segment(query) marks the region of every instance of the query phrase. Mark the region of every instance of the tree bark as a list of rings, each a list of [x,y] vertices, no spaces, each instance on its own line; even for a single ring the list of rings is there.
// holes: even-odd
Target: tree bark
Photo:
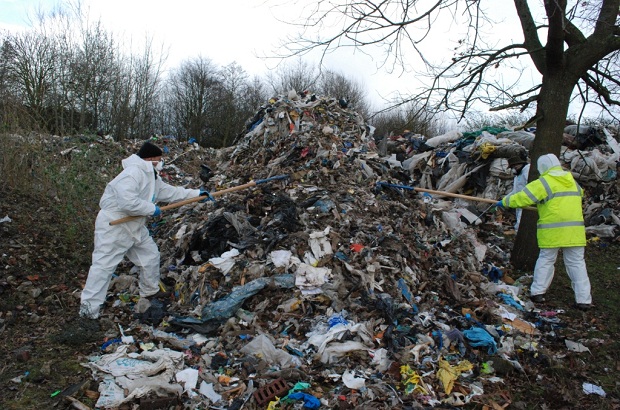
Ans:
[[[536,116],[541,119],[536,123],[536,137],[530,155],[532,165],[528,180],[531,182],[539,177],[538,171],[536,166],[537,160],[541,155],[552,153],[559,157],[562,144],[563,133],[556,130],[564,130],[571,94],[577,80],[568,74],[565,69],[553,75],[549,75],[543,78],[543,82],[538,102]],[[538,255],[538,248],[536,236],[537,213],[524,211],[511,256],[511,262],[516,269],[526,271],[533,271]]]

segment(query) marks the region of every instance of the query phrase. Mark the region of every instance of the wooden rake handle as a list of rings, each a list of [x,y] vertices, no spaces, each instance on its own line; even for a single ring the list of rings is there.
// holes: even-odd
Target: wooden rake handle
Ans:
[[[253,187],[257,185],[275,180],[285,179],[289,175],[280,175],[282,176],[277,176],[255,181],[251,181],[248,183],[210,193],[210,197],[214,197],[221,196],[225,194]],[[160,207],[161,211],[177,208],[182,206],[207,199],[209,197],[201,196],[196,197],[184,200],[164,206]],[[129,216],[109,222],[110,225],[116,225],[120,224],[143,217],[144,216]]]
[[[476,197],[460,194],[422,188],[408,186],[406,185],[401,185],[379,182],[379,184],[384,186],[391,187],[400,188],[409,190],[413,190],[417,192],[423,192],[440,196],[456,198],[464,199],[473,201],[489,203],[490,204],[494,204],[499,201],[493,199]],[[525,207],[521,209],[523,209],[534,211],[538,210],[534,207]]]
[[[497,200],[486,198],[475,197],[466,195],[447,192],[414,187],[414,190],[418,192],[423,192],[436,195],[438,196],[442,196],[470,200],[479,202],[483,202],[491,204],[496,204]]]

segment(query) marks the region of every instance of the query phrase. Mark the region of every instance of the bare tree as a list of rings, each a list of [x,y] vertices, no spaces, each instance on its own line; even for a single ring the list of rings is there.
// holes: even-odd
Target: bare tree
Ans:
[[[245,119],[256,112],[258,109],[269,97],[266,91],[266,87],[261,77],[255,76],[247,82],[245,94],[241,101],[241,110],[248,114]]]
[[[292,63],[282,63],[276,70],[268,72],[267,77],[267,82],[275,94],[285,95],[291,90],[298,92],[306,91],[331,97],[346,100],[348,104],[364,117],[368,117],[370,111],[370,107],[366,98],[366,94],[362,85],[348,78],[344,74],[329,70],[319,71],[318,67],[314,66],[300,58]]]
[[[31,119],[28,123],[35,124],[41,129],[46,130],[45,102],[53,81],[55,52],[54,39],[39,33],[31,32],[13,34],[6,40],[4,54],[10,59],[6,62],[7,78],[13,83],[17,98],[27,109]]]
[[[14,50],[10,38],[7,33],[2,33],[1,39],[0,58],[0,122],[2,125],[2,131],[14,131],[20,128],[20,120],[24,115],[22,107],[23,107],[21,100],[17,97],[18,93],[15,87],[14,74],[12,71],[12,62],[14,58]]]
[[[413,102],[401,105],[389,110],[384,110],[373,116],[371,122],[376,128],[374,137],[378,140],[392,135],[396,135],[410,131],[427,137],[439,135],[447,131],[445,123],[433,112],[426,110],[422,110]]]
[[[251,116],[266,99],[262,82],[257,78],[250,80],[241,66],[234,62],[222,68],[217,67],[207,58],[199,57],[184,62],[176,69],[171,72],[165,93],[165,99],[170,110],[170,128],[174,133],[183,138],[195,137],[202,146],[222,147],[230,145],[238,134],[243,131],[243,125],[246,119]]]
[[[74,50],[70,66],[72,80],[71,85],[79,102],[78,110],[80,114],[79,123],[79,130],[99,131],[101,127],[102,114],[106,112],[110,102],[108,98],[119,68],[116,52],[116,46],[113,36],[102,27],[101,23],[98,21],[90,25],[81,26],[80,42]]]
[[[465,129],[472,130],[479,130],[488,127],[495,127],[499,125],[509,127],[516,127],[529,121],[530,117],[524,113],[512,111],[505,111],[498,113],[491,113],[475,111],[470,111],[465,119]]]
[[[133,138],[146,138],[156,133],[155,125],[157,121],[153,118],[160,101],[158,94],[161,90],[163,65],[165,57],[160,53],[154,53],[152,40],[147,38],[140,55],[135,54],[119,59],[118,66],[113,73],[109,91],[111,97],[105,96],[109,104],[111,130],[116,139]]]
[[[208,59],[202,56],[183,62],[179,68],[172,72],[169,78],[167,88],[170,98],[170,104],[174,114],[174,121],[177,125],[177,132],[180,137],[188,138],[193,137],[202,142],[208,140],[211,135],[209,120],[210,106],[217,103],[216,92],[219,87],[218,68]]]
[[[5,101],[18,101],[30,115],[28,120],[24,114],[20,114],[20,121],[38,129],[61,134],[105,130],[114,132],[116,138],[143,137],[151,133],[154,128],[152,122],[152,112],[156,102],[164,54],[155,55],[151,43],[147,38],[142,55],[122,56],[113,35],[104,29],[100,21],[90,21],[80,2],[66,1],[47,13],[39,10],[32,28],[27,31],[8,35],[4,39],[3,61],[5,89],[10,90],[10,97]]]
[[[259,105],[252,105],[251,100],[257,96],[254,94],[257,90],[253,88],[257,83],[251,84],[248,79],[248,74],[236,63],[234,62],[221,69],[219,75],[221,83],[220,95],[218,100],[218,104],[213,107],[215,115],[212,120],[212,124],[214,131],[214,135],[218,143],[217,146],[222,147],[230,145],[238,134],[243,131],[243,125],[247,118],[255,112]]]
[[[113,79],[113,85],[112,85],[109,111],[110,124],[109,128],[116,140],[122,140],[130,134],[131,126],[133,121],[132,114],[132,95],[131,91],[133,86],[133,76],[130,62],[125,58],[120,61],[120,69],[117,75]]]
[[[526,109],[535,103],[536,112],[532,120],[537,126],[535,143],[530,153],[533,161],[546,152],[559,154],[566,117],[571,102],[593,102],[607,108],[620,105],[617,61],[620,48],[618,16],[620,0],[602,0],[594,2],[559,0],[543,2],[544,10],[537,1],[513,0],[514,18],[519,22],[523,37],[522,42],[513,42],[510,36],[485,36],[485,28],[494,23],[491,12],[498,10],[496,2],[481,0],[396,0],[376,1],[335,0],[315,2],[300,23],[306,31],[287,44],[286,55],[302,55],[316,49],[323,49],[323,55],[340,46],[360,48],[380,45],[385,52],[385,64],[405,70],[416,55],[432,81],[419,92],[406,97],[405,101],[416,101],[439,110],[455,110],[463,115],[477,103],[487,104],[494,110],[513,108]],[[427,60],[420,46],[425,41],[433,41],[433,29],[445,27],[434,23],[446,15],[454,21],[464,18],[468,33],[459,38],[455,55],[443,65]],[[535,215],[528,214],[522,221],[511,260],[517,268],[531,268],[536,260]],[[532,84],[521,77],[509,82],[503,77],[492,75],[502,68],[524,73],[524,60],[528,60],[540,76],[540,81]],[[311,27],[318,37],[304,35]]]
[[[54,125],[50,131],[61,133],[99,131],[102,122],[110,122],[106,116],[109,112],[111,90],[119,69],[118,49],[113,35],[105,29],[100,21],[90,21],[86,13],[79,5],[73,4],[52,12],[48,15],[43,13],[39,15],[39,29],[52,33],[56,41],[56,53],[54,73],[53,94],[49,102],[49,108],[54,114]]]
[[[311,89],[315,86],[320,74],[316,68],[300,58],[293,63],[283,63],[274,70],[267,73],[267,82],[271,88],[273,93],[283,95],[292,90],[299,92]]]
[[[133,80],[131,89],[132,101],[132,110],[131,136],[141,138],[149,137],[155,133],[153,116],[157,102],[157,96],[161,89],[162,83],[162,74],[165,57],[161,49],[157,54],[153,48],[153,43],[151,38],[146,38],[145,45],[140,56],[133,56],[131,60],[131,65]]]
[[[318,84],[318,92],[324,95],[345,100],[351,108],[361,114],[364,118],[368,118],[370,110],[370,106],[366,99],[366,93],[362,84],[346,77],[344,74],[329,70],[322,71]]]

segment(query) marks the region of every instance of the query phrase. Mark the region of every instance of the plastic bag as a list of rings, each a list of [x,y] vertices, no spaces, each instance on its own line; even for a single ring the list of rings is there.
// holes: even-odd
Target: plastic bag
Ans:
[[[225,275],[231,270],[235,263],[235,257],[239,255],[239,252],[236,248],[231,250],[223,253],[220,257],[216,257],[209,259],[209,262],[221,271]]]
[[[266,335],[261,334],[243,347],[240,350],[243,354],[254,355],[263,359],[269,364],[274,364],[278,365],[282,368],[289,368],[299,365],[295,357],[280,349],[276,349],[271,340]]]

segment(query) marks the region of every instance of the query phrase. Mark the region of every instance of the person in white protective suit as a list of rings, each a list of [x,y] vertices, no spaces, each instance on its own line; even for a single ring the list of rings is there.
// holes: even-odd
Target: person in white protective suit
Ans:
[[[100,200],[100,210],[95,222],[94,247],[92,262],[84,289],[81,294],[80,316],[91,319],[99,318],[101,306],[103,305],[112,276],[117,266],[125,256],[139,268],[139,289],[140,297],[148,298],[158,293],[160,274],[160,253],[145,224],[147,217],[160,215],[161,211],[156,202],[174,202],[208,194],[206,190],[175,187],[165,183],[157,173],[163,167],[162,150],[148,141],[143,144],[138,152],[122,160],[123,171],[108,183]],[[128,216],[141,216],[126,223],[110,225],[110,222]]]
[[[540,174],[539,178],[529,183],[521,191],[510,194],[496,204],[498,207],[515,208],[536,205],[538,213],[537,230],[537,240],[540,251],[534,270],[533,282],[530,289],[530,299],[535,303],[545,303],[545,294],[553,279],[555,271],[554,267],[558,254],[561,249],[567,274],[570,278],[575,296],[576,307],[582,310],[589,310],[592,306],[591,287],[584,257],[586,241],[585,227],[582,209],[583,190],[574,179],[570,172],[563,170],[557,157],[553,154],[541,155],[537,162],[537,167]]]
[[[513,187],[510,194],[518,192],[522,190],[526,186],[530,169],[530,165],[527,160],[519,156],[515,156],[508,159],[508,165],[512,170],[514,175],[513,183]],[[515,231],[518,231],[523,210],[521,208],[517,208],[515,214],[516,212],[516,221],[514,227]]]

